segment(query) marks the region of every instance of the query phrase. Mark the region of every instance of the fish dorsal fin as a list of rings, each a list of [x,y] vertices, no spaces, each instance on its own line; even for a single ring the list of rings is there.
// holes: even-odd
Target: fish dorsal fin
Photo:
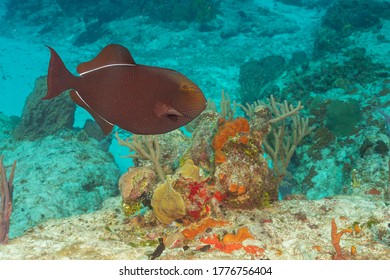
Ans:
[[[113,65],[135,65],[135,62],[128,49],[118,44],[110,44],[101,50],[101,51],[95,58],[90,61],[82,63],[77,67],[77,72],[82,75],[95,70]]]
[[[102,130],[105,135],[108,135],[113,129],[113,124],[109,122],[102,117],[91,108],[89,106],[80,96],[77,91],[73,90],[71,90],[70,94],[73,101],[80,106],[85,109],[91,114]]]

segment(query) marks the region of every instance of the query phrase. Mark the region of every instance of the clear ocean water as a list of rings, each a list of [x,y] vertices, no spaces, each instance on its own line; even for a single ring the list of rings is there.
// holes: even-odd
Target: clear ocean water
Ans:
[[[0,154],[6,176],[0,176],[2,189],[13,185],[12,214],[7,220],[6,191],[1,192],[0,210],[2,225],[9,224],[9,231],[0,228],[8,244],[0,247],[0,259],[251,259],[390,259],[390,141],[390,2],[386,0],[253,0],[232,1],[201,0],[129,1],[122,0],[82,1],[64,0],[48,1],[0,0]],[[49,83],[47,78],[51,54],[47,46],[55,50],[71,74],[72,79],[53,65]],[[101,50],[111,44],[121,45],[120,50],[128,49],[131,56],[113,48],[111,57],[106,53],[94,60]],[[336,223],[339,232],[344,229],[340,252],[334,244]],[[57,96],[49,100],[42,100],[48,93],[48,86],[61,89]],[[194,87],[199,87],[207,103],[195,97]],[[157,136],[138,136],[141,129]],[[111,128],[107,136],[101,132],[105,124]],[[71,99],[69,92],[59,93],[70,88],[76,90]],[[78,65],[92,60],[81,72]],[[178,124],[186,116],[189,120]]]

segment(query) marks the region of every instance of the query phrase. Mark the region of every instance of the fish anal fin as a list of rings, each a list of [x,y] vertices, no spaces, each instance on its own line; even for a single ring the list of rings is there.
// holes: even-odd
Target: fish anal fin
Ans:
[[[75,103],[89,112],[100,127],[105,135],[108,135],[113,129],[113,124],[109,122],[103,118],[92,109],[85,102],[80,96],[77,91],[73,90],[71,90],[70,94],[72,99]]]
[[[81,75],[86,72],[89,72],[107,65],[118,64],[128,64],[126,65],[136,64],[128,49],[118,44],[110,44],[101,50],[101,52],[93,59],[87,62],[81,63],[77,68],[77,72]]]

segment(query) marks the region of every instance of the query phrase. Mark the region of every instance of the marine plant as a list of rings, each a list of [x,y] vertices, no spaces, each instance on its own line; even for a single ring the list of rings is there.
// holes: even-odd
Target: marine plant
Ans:
[[[229,95],[226,91],[222,90],[221,95],[221,100],[219,103],[219,111],[218,111],[217,105],[212,99],[208,99],[207,104],[206,110],[209,110],[217,112],[220,114],[222,119],[233,120],[237,112],[237,107],[241,104],[237,104],[235,100],[231,101],[231,97]]]
[[[270,101],[270,109],[272,112],[274,117],[266,123],[272,126],[269,134],[267,134],[264,140],[264,146],[266,151],[270,156],[272,160],[275,176],[281,179],[285,176],[290,161],[297,147],[305,136],[309,134],[314,129],[310,127],[308,118],[302,118],[298,113],[303,107],[299,101],[297,107],[294,107],[286,101],[282,103],[277,103],[271,94]],[[287,123],[287,118],[291,119],[291,123]]]
[[[7,180],[6,171],[4,166],[3,161],[4,156],[1,156],[0,159],[0,192],[1,196],[0,205],[0,244],[8,244],[8,237],[10,225],[10,218],[12,213],[13,185],[14,173],[16,165],[16,161],[13,163],[9,179]]]
[[[161,155],[159,141],[157,135],[134,135],[129,137],[123,140],[116,131],[115,136],[119,145],[128,147],[131,153],[126,157],[139,159],[150,160],[153,164],[161,181],[165,181],[165,175],[163,170],[159,161]]]

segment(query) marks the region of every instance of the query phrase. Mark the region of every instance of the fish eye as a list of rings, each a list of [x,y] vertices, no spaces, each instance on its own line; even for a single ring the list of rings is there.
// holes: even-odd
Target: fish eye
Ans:
[[[174,122],[178,121],[179,116],[175,114],[168,114],[167,117],[169,120]]]

